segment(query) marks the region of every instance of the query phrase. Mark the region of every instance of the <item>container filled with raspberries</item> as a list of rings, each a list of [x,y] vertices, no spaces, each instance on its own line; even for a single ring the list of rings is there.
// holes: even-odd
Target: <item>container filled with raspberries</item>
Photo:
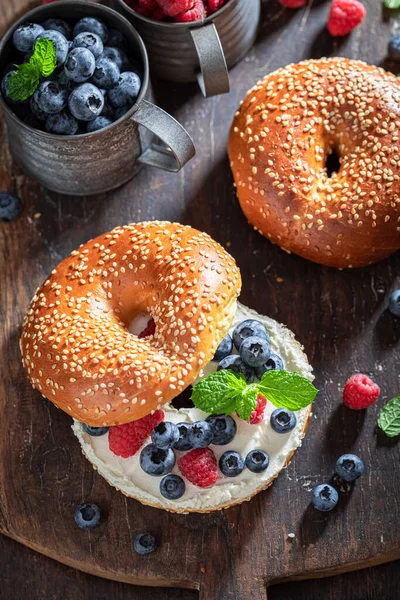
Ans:
[[[33,10],[15,24],[6,34],[0,43],[0,71],[1,87],[0,102],[5,109],[5,118],[8,126],[11,150],[16,160],[45,186],[56,191],[80,195],[101,192],[117,187],[133,176],[142,162],[173,171],[179,170],[194,154],[194,146],[188,134],[175,119],[145,99],[151,97],[147,52],[142,40],[131,24],[118,13],[106,7],[85,2],[68,1],[45,5]],[[152,146],[150,131],[166,143],[165,147]],[[138,128],[138,123],[148,130]]]
[[[192,82],[197,80],[203,93],[207,97],[228,92],[229,88],[228,69],[235,65],[247,53],[254,43],[260,19],[261,0],[116,0],[120,10],[134,25],[144,40],[149,56],[152,74],[167,80],[179,82]]]

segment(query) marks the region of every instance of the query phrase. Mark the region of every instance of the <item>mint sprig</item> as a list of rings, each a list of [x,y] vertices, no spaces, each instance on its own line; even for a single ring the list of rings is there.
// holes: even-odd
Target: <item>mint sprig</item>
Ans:
[[[42,38],[36,41],[33,54],[31,56],[29,62],[19,65],[15,65],[16,69],[10,77],[7,84],[9,97],[15,101],[23,101],[31,97],[39,85],[41,76],[46,77],[50,76],[53,72],[56,66],[56,51],[54,42],[46,38]]]
[[[227,370],[220,370],[203,379],[193,387],[191,399],[196,407],[205,412],[216,414],[229,414],[236,411],[240,418],[249,420],[252,412],[257,407],[257,394],[262,394],[278,408],[285,408],[292,411],[297,411],[311,404],[318,391],[308,379],[294,372],[288,372],[283,370],[266,372],[259,383],[247,384],[243,375]]]
[[[386,8],[393,9],[399,9],[400,7],[400,0],[383,0],[383,3]]]
[[[379,414],[378,419],[378,425],[381,430],[389,437],[394,437],[400,434],[400,396],[395,398],[394,398],[384,405]]]

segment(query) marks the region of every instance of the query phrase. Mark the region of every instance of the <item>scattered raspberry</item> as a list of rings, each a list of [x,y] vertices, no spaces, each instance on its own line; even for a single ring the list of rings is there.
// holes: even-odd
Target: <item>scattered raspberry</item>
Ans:
[[[327,25],[329,33],[333,36],[345,36],[361,23],[365,16],[366,12],[364,5],[357,0],[333,0]]]
[[[193,8],[185,12],[178,14],[175,18],[176,22],[191,22],[206,19],[206,10],[202,0],[194,0]]]
[[[281,5],[288,8],[297,8],[302,7],[306,5],[308,0],[278,0]]]
[[[174,17],[181,13],[191,10],[194,6],[196,0],[157,0],[158,5],[163,9],[164,13],[168,16]]]
[[[110,451],[116,455],[125,458],[132,456],[140,449],[145,440],[149,437],[155,426],[164,420],[164,413],[161,409],[154,412],[154,413],[135,421],[121,425],[110,427],[108,440]]]
[[[204,488],[214,485],[218,477],[217,462],[216,457],[210,448],[198,448],[190,451],[181,457],[178,462],[178,466],[183,476],[193,484],[199,487]]]
[[[158,4],[156,0],[139,0],[139,7],[145,12],[150,15],[153,12],[159,8]]]
[[[250,419],[250,424],[258,424],[262,422],[264,417],[264,413],[267,402],[267,400],[262,394],[258,394],[257,399],[257,404],[256,409],[252,411]]]
[[[155,322],[153,318],[151,318],[148,323],[145,329],[138,335],[139,339],[142,339],[152,335],[154,335],[156,329]]]
[[[345,386],[343,392],[343,404],[349,408],[356,410],[365,409],[376,401],[380,394],[380,387],[367,376],[362,374],[356,374],[350,377]]]
[[[225,4],[225,0],[208,0],[208,14],[212,14],[216,12]]]

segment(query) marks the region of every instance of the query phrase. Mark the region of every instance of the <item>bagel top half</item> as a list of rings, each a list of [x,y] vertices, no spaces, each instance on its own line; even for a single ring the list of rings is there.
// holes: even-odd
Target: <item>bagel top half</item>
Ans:
[[[57,406],[79,420],[93,426],[111,426],[139,419],[175,397],[196,379],[199,372],[211,359],[219,343],[227,332],[232,320],[241,285],[240,273],[232,257],[216,242],[206,234],[180,224],[154,221],[119,227],[83,245],[60,263],[37,291],[25,316],[20,344],[24,365],[33,386]],[[139,312],[153,316],[156,327],[155,334],[142,340],[127,330],[132,320]]]

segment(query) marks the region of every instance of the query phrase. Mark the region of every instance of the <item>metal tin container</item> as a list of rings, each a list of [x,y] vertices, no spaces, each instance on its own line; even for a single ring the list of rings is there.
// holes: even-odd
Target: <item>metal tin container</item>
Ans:
[[[144,40],[149,56],[151,73],[163,79],[180,82],[189,82],[197,80],[203,93],[206,97],[229,92],[229,80],[228,69],[234,65],[246,54],[253,44],[258,30],[261,6],[260,0],[230,0],[218,11],[204,20],[191,23],[169,23],[153,21],[138,14],[122,0],[115,0],[118,4],[118,9],[129,18]]]
[[[10,148],[14,158],[28,174],[34,177],[46,188],[61,193],[77,195],[86,195],[100,193],[116,188],[132,178],[143,163],[171,171],[178,171],[195,153],[194,145],[188,133],[174,118],[148,100],[151,95],[148,58],[142,39],[129,22],[117,12],[101,5],[80,1],[68,0],[42,6],[31,11],[13,25],[0,42],[0,75],[12,57],[11,38],[16,28],[25,22],[41,22],[50,17],[57,17],[72,21],[90,15],[100,18],[108,25],[119,30],[126,38],[130,51],[142,65],[142,86],[136,103],[126,114],[113,124],[96,132],[72,136],[64,136],[45,133],[24,123],[6,103],[0,93],[0,99],[8,129]],[[165,145],[152,143],[153,134],[161,139]]]

